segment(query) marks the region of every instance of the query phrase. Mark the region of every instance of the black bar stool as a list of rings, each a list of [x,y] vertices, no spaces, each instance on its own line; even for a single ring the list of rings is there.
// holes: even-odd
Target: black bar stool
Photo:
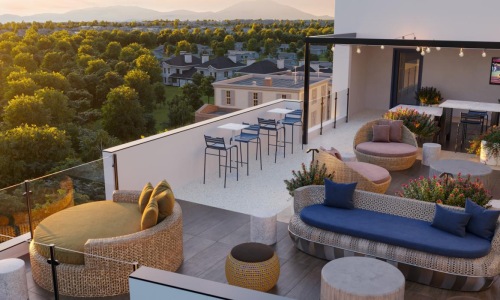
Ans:
[[[281,120],[281,124],[283,124],[283,126],[287,125],[291,125],[292,131],[292,135],[291,142],[292,149],[291,153],[293,154],[294,134],[294,127],[299,125],[302,129],[302,109],[298,109],[284,115],[286,116]],[[303,143],[302,145],[302,150],[303,148]]]
[[[204,177],[203,182],[205,185],[206,169],[206,159],[207,155],[218,156],[219,160],[219,179],[221,176],[221,166],[224,166],[224,189],[226,186],[227,168],[231,169],[235,168],[237,173],[237,182],[238,180],[238,146],[234,145],[226,146],[225,143],[224,138],[220,137],[213,137],[204,135],[206,145],[204,159]],[[231,151],[233,148],[236,149],[236,167],[232,167],[232,156]],[[207,150],[213,150],[217,151],[217,154],[213,153],[207,152]],[[221,165],[221,159],[223,156],[225,159],[225,163]],[[229,152],[229,167],[228,164],[228,150]],[[222,155],[222,151],[224,151],[224,155]]]
[[[235,136],[234,139],[235,142],[239,142],[240,160],[241,165],[247,164],[247,177],[249,174],[249,143],[256,143],[256,161],[259,152],[260,154],[260,168],[262,171],[262,159],[260,134],[260,127],[258,124],[254,124],[242,123],[245,125],[249,125],[249,127],[242,129],[239,135]],[[242,148],[241,143],[247,143],[247,155],[246,162],[244,162],[242,154]],[[232,141],[231,139],[230,145]]]
[[[457,148],[459,137],[460,135],[460,149],[464,148],[463,147],[464,142],[466,141],[468,128],[469,125],[477,126],[481,126],[481,130],[482,132],[482,127],[484,123],[484,117],[480,115],[476,114],[465,113],[461,113],[461,116],[460,121],[457,125],[457,130],[455,144],[455,152],[457,152]],[[460,133],[460,129],[462,129],[461,136]]]
[[[261,131],[265,131],[267,133],[261,133],[268,136],[268,156],[269,154],[269,150],[270,146],[275,146],[275,164],[277,159],[277,153],[278,147],[284,147],[284,158],[286,154],[286,130],[284,126],[280,126],[276,120],[270,119],[258,118],[258,121]],[[279,132],[281,129],[283,132],[283,145],[280,145],[279,138]],[[270,141],[271,137],[275,137],[275,144],[271,144]]]

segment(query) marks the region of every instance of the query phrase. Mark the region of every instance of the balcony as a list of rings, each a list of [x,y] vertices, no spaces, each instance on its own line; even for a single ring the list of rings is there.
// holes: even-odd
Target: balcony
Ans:
[[[178,273],[225,283],[224,268],[225,257],[233,246],[249,240],[250,214],[256,210],[270,210],[278,213],[278,243],[274,246],[280,258],[282,272],[278,284],[270,293],[297,299],[319,299],[320,273],[326,261],[312,257],[297,250],[288,236],[287,223],[292,212],[292,200],[282,180],[291,178],[291,171],[299,168],[301,163],[309,163],[312,153],[306,153],[307,149],[333,146],[342,152],[352,152],[353,135],[361,125],[382,115],[384,111],[368,111],[350,116],[349,123],[339,122],[334,130],[332,122],[324,122],[323,135],[319,135],[319,126],[311,128],[309,134],[309,144],[302,150],[300,146],[300,130],[295,130],[294,154],[287,144],[286,157],[283,157],[283,150],[279,149],[276,164],[272,147],[267,155],[267,140],[263,140],[262,171],[253,156],[254,150],[251,145],[249,176],[246,175],[246,165],[240,168],[238,181],[235,172],[228,173],[227,188],[223,188],[223,179],[218,176],[216,159],[207,159],[207,181],[203,185],[203,153],[205,146],[203,135],[224,136],[227,142],[233,132],[216,128],[226,123],[256,122],[257,117],[278,117],[267,113],[269,109],[290,107],[295,108],[301,104],[296,101],[278,100],[272,102],[215,118],[105,150],[103,154],[103,159],[96,163],[102,179],[98,180],[105,190],[100,199],[87,199],[92,200],[111,199],[112,190],[140,190],[147,181],[154,183],[166,178],[172,186],[184,212],[184,262]],[[414,283],[406,282],[406,299],[414,299],[465,296],[469,294],[436,289]],[[411,169],[392,173],[393,181],[387,193],[392,194],[409,179],[428,175],[428,168],[417,162]],[[28,275],[31,298],[51,299],[54,295],[37,286]],[[496,282],[489,290],[469,295],[482,298],[493,298],[500,291],[500,283]],[[444,151],[442,158],[454,158],[477,160],[473,155]],[[500,199],[500,188],[495,186],[492,192],[494,198]],[[492,181],[500,181],[500,172],[494,170]],[[129,299],[127,294],[112,299]],[[83,170],[79,176],[90,172]],[[30,261],[25,254],[24,260]]]

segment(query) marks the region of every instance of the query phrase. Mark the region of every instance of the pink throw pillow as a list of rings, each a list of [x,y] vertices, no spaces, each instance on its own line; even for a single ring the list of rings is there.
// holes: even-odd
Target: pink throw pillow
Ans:
[[[342,159],[341,155],[339,151],[333,147],[330,148],[330,150],[327,150],[321,146],[320,145],[320,150],[328,153],[331,155],[335,156],[337,159],[342,160]]]
[[[372,141],[375,142],[390,142],[390,126],[388,125],[374,125],[373,128],[373,137]]]

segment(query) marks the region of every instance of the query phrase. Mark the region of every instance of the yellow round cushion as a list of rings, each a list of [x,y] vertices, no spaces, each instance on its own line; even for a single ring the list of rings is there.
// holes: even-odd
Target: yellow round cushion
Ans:
[[[139,210],[137,203],[121,203],[110,201],[98,201],[76,206],[60,211],[44,219],[36,228],[34,232],[34,239],[35,243],[47,244],[54,244],[56,247],[56,258],[60,263],[79,264],[84,264],[84,258],[83,254],[61,250],[57,247],[83,252],[84,246],[88,239],[94,239],[115,237],[129,234],[141,231],[141,219],[142,215]],[[35,244],[37,251],[42,255],[46,257],[50,257],[49,248],[38,244]]]

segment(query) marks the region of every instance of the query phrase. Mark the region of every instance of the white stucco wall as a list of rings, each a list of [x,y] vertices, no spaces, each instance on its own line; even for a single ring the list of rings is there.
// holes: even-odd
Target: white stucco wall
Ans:
[[[443,0],[438,1],[424,0],[418,2],[405,0],[398,1],[388,0],[336,0],[335,33],[356,33],[357,37],[374,38],[396,38],[413,32],[418,39],[485,41],[500,41],[500,35],[496,26],[492,26],[497,15],[494,8],[499,1],[487,0],[483,1]],[[375,109],[387,109],[390,105],[390,99],[393,57],[393,47],[385,47],[384,51],[375,46],[361,46],[361,55],[355,52],[357,46],[335,46],[332,84],[335,91],[340,91],[350,86],[350,114],[366,108]],[[438,51],[434,50],[423,57],[421,86],[434,86],[440,90],[445,99],[470,100],[489,102],[496,102],[500,95],[500,85],[489,85],[489,67],[493,56],[500,57],[500,51],[486,50],[487,57],[481,57],[482,49],[464,49],[465,57],[458,57],[459,49],[449,48]],[[339,102],[339,110],[344,113],[345,100]]]

